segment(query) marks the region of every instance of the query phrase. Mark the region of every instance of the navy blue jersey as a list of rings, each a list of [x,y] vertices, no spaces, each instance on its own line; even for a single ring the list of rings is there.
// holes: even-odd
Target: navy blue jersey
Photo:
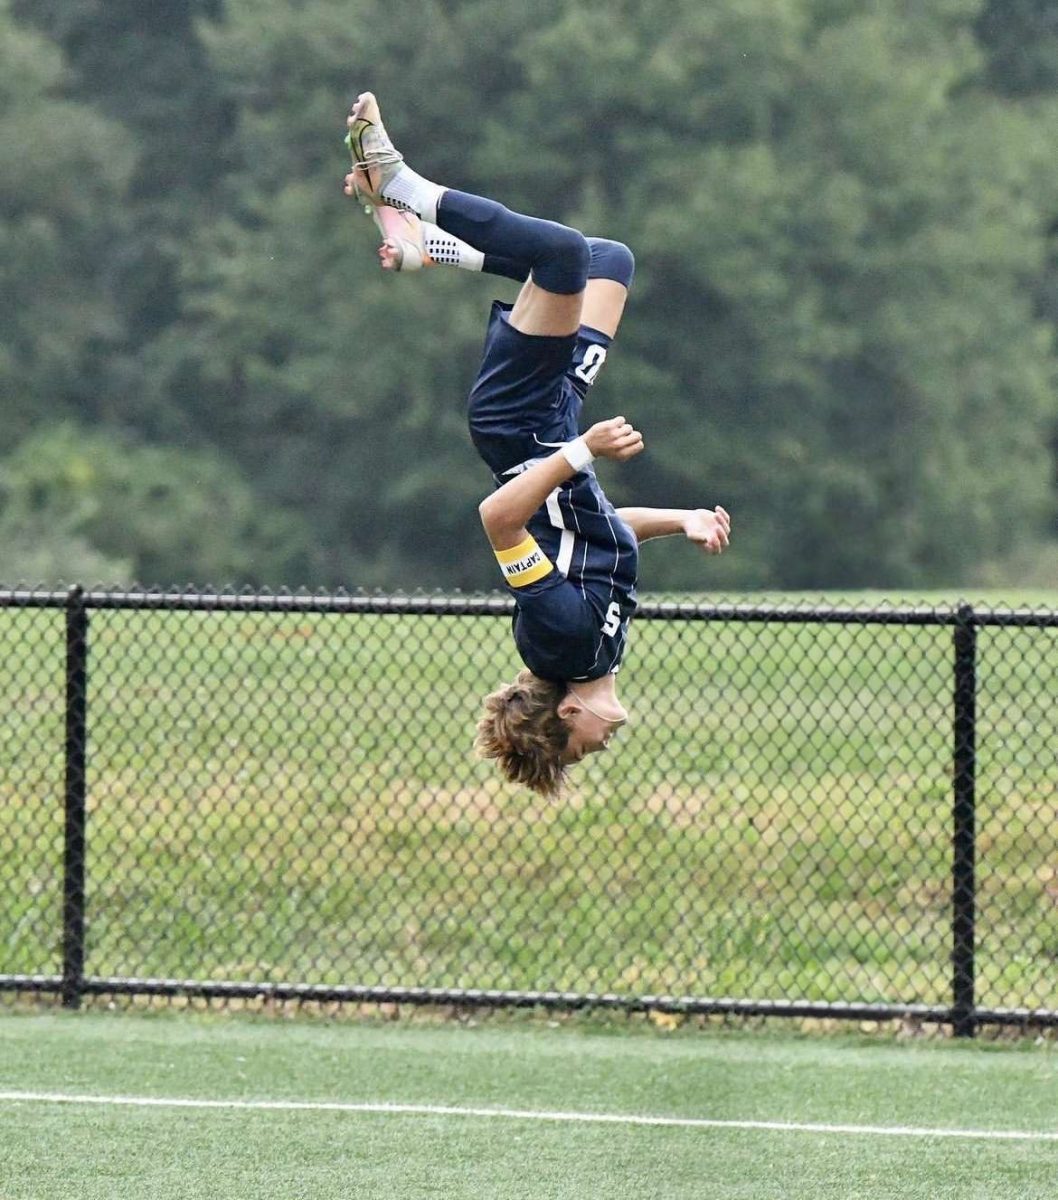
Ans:
[[[550,493],[544,506],[527,523],[541,557],[518,562],[517,553],[502,570],[517,604],[513,635],[525,666],[542,678],[565,681],[594,679],[618,670],[626,644],[629,621],[636,608],[637,539],[604,494],[590,466]],[[611,339],[587,327],[568,337],[527,336],[509,325],[510,304],[493,304],[481,370],[468,400],[471,438],[499,485],[578,436],[583,398],[604,363]]]

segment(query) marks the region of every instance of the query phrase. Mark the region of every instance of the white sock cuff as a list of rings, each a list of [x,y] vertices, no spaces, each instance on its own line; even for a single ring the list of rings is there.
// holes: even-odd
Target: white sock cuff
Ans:
[[[446,232],[433,223],[424,220],[421,225],[424,250],[437,264],[453,266],[463,269],[480,272],[483,268],[484,254],[460,239]]]
[[[409,209],[421,217],[424,221],[435,222],[438,202],[445,189],[425,179],[404,164],[382,190],[382,197],[394,207]]]

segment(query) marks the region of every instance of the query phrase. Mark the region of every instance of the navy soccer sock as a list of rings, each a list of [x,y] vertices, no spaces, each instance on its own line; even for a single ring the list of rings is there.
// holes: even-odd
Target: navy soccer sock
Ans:
[[[633,280],[635,267],[634,258],[629,248],[621,242],[601,238],[587,237],[590,255],[588,279],[604,278],[614,280],[629,289]],[[481,270],[485,273],[501,276],[523,283],[529,277],[530,265],[510,256],[485,253]]]
[[[589,279],[603,278],[613,280],[630,289],[634,276],[635,265],[633,253],[625,244],[609,239],[590,237],[587,240],[590,252]]]
[[[508,278],[521,283],[528,278],[530,271],[529,265],[511,258],[485,253],[483,259],[482,272]]]
[[[494,266],[502,264],[506,269],[493,272],[524,280],[525,274],[513,274],[523,263],[541,289],[560,294],[576,294],[583,291],[588,277],[590,254],[586,240],[579,232],[557,223],[515,213],[495,201],[450,189],[443,193],[437,207],[437,226],[481,251]]]

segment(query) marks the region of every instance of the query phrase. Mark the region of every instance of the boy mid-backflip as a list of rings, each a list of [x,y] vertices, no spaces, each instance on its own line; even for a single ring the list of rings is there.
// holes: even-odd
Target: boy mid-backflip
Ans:
[[[558,794],[568,765],[604,748],[629,715],[617,698],[615,684],[636,602],[638,544],[653,538],[681,533],[708,554],[719,554],[728,544],[731,520],[724,509],[614,508],[603,494],[591,465],[596,457],[625,461],[643,450],[643,436],[621,416],[593,424],[581,436],[578,421],[584,397],[600,371],[621,319],[635,264],[623,243],[586,237],[569,227],[512,212],[497,202],[436,185],[409,169],[385,132],[374,95],[363,93],[347,118],[354,167],[345,179],[345,192],[367,203],[384,235],[379,254],[384,269],[407,272],[441,264],[506,276],[524,284],[513,306],[493,303],[481,368],[468,400],[472,442],[492,472],[497,489],[479,505],[480,517],[515,605],[514,640],[525,667],[513,682],[487,696],[476,743],[481,756],[496,759],[504,776],[546,795]]]

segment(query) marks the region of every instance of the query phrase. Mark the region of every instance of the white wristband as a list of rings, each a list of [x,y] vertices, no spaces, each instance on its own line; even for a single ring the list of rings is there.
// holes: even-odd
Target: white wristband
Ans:
[[[561,452],[575,471],[580,472],[591,463],[595,457],[589,449],[582,435],[562,446]]]

